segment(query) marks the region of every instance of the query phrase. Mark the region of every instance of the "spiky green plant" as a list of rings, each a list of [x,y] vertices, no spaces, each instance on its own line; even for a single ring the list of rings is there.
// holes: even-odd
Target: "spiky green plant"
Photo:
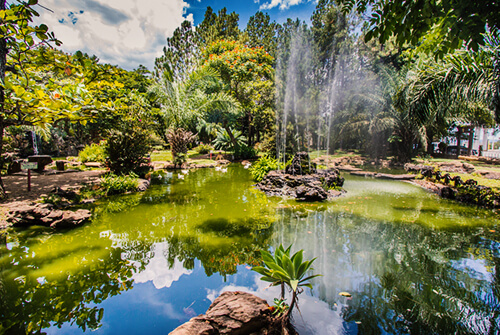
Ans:
[[[258,266],[251,269],[262,275],[261,280],[270,282],[272,286],[282,285],[282,300],[284,297],[284,285],[288,286],[292,293],[292,297],[290,306],[285,317],[289,317],[294,307],[299,302],[297,297],[302,291],[302,287],[308,287],[312,290],[312,286],[308,281],[313,278],[320,276],[320,274],[306,276],[308,271],[315,259],[303,261],[303,250],[300,250],[290,257],[291,244],[286,250],[281,244],[276,250],[274,256],[269,251],[261,250],[260,252],[265,266]]]

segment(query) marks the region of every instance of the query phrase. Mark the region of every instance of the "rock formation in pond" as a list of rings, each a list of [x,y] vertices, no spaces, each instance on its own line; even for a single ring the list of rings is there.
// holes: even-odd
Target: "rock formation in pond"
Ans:
[[[59,210],[50,204],[34,204],[19,203],[19,204],[10,206],[10,210],[7,216],[6,221],[10,224],[17,227],[23,227],[35,225],[45,226],[55,228],[72,228],[83,224],[90,218],[91,214],[90,210],[80,209],[76,211],[64,210]]]
[[[225,292],[215,299],[205,314],[193,318],[170,333],[172,335],[231,334],[272,334],[273,320],[269,306],[265,300],[245,292],[235,291],[237,292]]]
[[[266,177],[260,182],[255,187],[270,196],[281,196],[292,197],[302,201],[321,201],[338,196],[343,192],[337,190],[343,186],[344,180],[337,169],[321,170],[316,170],[316,164],[310,161],[307,152],[299,152],[294,157],[291,164],[286,167],[285,171],[270,171]]]

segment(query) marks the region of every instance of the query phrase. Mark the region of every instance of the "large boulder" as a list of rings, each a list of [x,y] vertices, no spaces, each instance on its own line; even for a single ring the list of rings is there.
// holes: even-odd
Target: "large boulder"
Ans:
[[[238,335],[251,334],[269,334],[273,324],[270,307],[265,300],[245,292],[236,291],[234,292],[225,292],[215,299],[205,314],[193,318],[170,333],[172,335],[201,335],[224,334]]]

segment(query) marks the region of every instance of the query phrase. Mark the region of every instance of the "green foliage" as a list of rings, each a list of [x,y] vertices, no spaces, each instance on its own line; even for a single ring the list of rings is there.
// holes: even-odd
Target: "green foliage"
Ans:
[[[303,261],[303,249],[290,256],[291,245],[285,250],[281,244],[276,250],[274,256],[266,250],[260,250],[264,265],[264,266],[253,267],[252,270],[257,272],[262,275],[261,280],[269,282],[274,286],[285,284],[290,288],[293,294],[292,301],[287,313],[288,316],[291,312],[297,299],[297,294],[302,292],[298,290],[302,287],[308,287],[312,290],[312,286],[308,281],[313,278],[320,276],[319,274],[307,276],[307,273],[315,259]]]
[[[289,308],[289,306],[284,299],[280,299],[276,298],[274,300],[274,304],[275,305],[271,306],[272,312],[273,315],[279,318],[280,317],[286,314]]]
[[[213,142],[214,148],[218,150],[229,150],[234,151],[238,147],[244,146],[246,139],[241,132],[241,131],[229,129],[234,139],[236,144],[234,145],[233,141],[232,141],[230,133],[225,129],[221,129],[217,132],[217,136]]]
[[[93,143],[93,144],[85,146],[79,153],[78,155],[79,159],[82,163],[89,162],[100,162],[104,163],[106,159],[105,145],[101,144],[102,143],[97,144]]]
[[[234,157],[237,159],[248,159],[255,158],[257,155],[255,149],[245,144],[240,145],[235,148],[234,152]]]
[[[133,172],[140,176],[144,176],[150,169],[148,156],[151,148],[151,142],[149,133],[145,130],[132,125],[122,130],[114,130],[110,131],[106,144],[105,151],[108,159],[106,163],[109,169],[114,173],[122,175],[128,174]]]
[[[134,174],[118,176],[112,173],[109,173],[101,177],[100,189],[100,193],[105,196],[120,194],[136,191],[139,184],[138,180],[138,176]]]
[[[259,11],[249,18],[245,32],[248,36],[249,40],[249,45],[252,47],[263,47],[274,57],[276,53],[277,41],[276,36],[278,23],[274,22],[270,22],[270,18],[269,14]]]
[[[204,17],[204,20],[197,26],[196,35],[197,44],[202,48],[213,42],[225,39],[226,40],[237,40],[240,34],[239,25],[238,27],[239,14],[233,12],[229,14],[224,6],[217,14],[213,12],[212,7],[207,7]]]
[[[303,262],[303,249],[290,256],[291,245],[285,250],[281,244],[276,250],[274,256],[267,251],[263,250],[260,251],[265,267],[259,266],[252,269],[262,275],[261,280],[271,282],[273,286],[279,285],[283,282],[289,286],[291,290],[295,292],[300,287],[308,287],[312,290],[312,285],[306,281],[322,275],[317,274],[305,277],[315,259]]]
[[[207,154],[214,149],[213,148],[213,147],[208,144],[203,144],[203,143],[194,148],[194,151],[198,152],[198,154]]]
[[[187,158],[188,158],[187,154],[182,152],[178,152],[174,157],[173,155],[173,161],[174,165],[180,167],[185,163],[187,162]]]
[[[498,189],[488,187],[472,185],[460,185],[458,189],[457,199],[463,202],[491,208],[500,208],[500,190]]]
[[[251,174],[254,181],[260,182],[270,171],[274,170],[278,170],[279,168],[283,169],[284,168],[283,164],[277,161],[277,159],[267,154],[266,154],[253,163],[250,169]]]
[[[404,1],[360,0],[340,0],[346,13],[356,6],[359,13],[363,13],[368,10],[372,13],[369,21],[370,27],[365,39],[378,38],[383,45],[391,36],[395,36],[398,44],[402,46],[408,43],[415,45],[421,43],[422,39],[429,38],[434,39],[433,51],[440,57],[459,48],[464,44],[473,50],[477,51],[480,45],[484,45],[484,33],[500,29],[500,4],[496,1],[471,2],[467,0],[435,1],[430,0],[418,1]]]

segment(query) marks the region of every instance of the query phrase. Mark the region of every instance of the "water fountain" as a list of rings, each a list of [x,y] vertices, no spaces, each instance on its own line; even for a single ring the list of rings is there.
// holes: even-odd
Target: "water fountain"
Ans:
[[[307,152],[297,152],[290,165],[286,167],[285,171],[272,171],[260,182],[255,187],[270,196],[276,196],[291,197],[301,201],[322,201],[336,197],[342,194],[341,187],[343,186],[344,180],[337,169],[318,170],[315,163],[311,162]]]

